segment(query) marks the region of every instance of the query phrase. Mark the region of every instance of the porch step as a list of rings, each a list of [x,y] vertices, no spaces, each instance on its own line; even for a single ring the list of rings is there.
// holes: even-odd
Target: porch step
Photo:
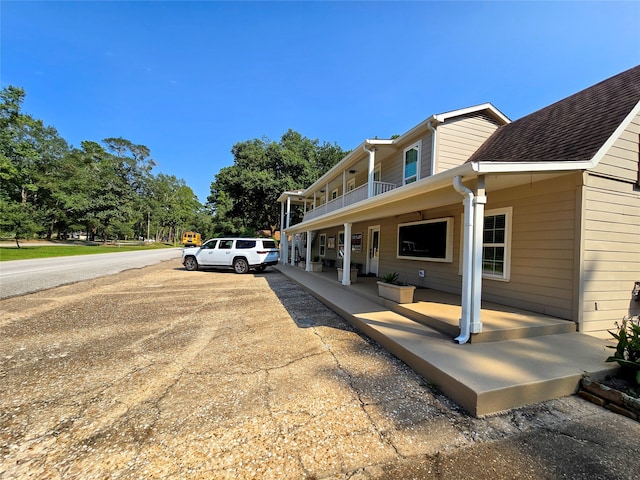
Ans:
[[[353,292],[371,301],[423,325],[427,326],[453,339],[460,334],[459,321],[461,310],[459,295],[425,288],[416,288],[414,295],[414,304],[401,304],[381,298],[377,294],[377,278],[358,278],[358,283],[349,287]],[[570,321],[520,309],[482,301],[482,314],[483,329],[481,333],[471,335],[469,343],[493,342],[576,332],[576,324]]]
[[[487,304],[483,304],[483,329],[480,333],[470,335],[470,343],[492,342],[576,332],[576,323],[531,312],[521,311],[507,307]],[[430,301],[419,301],[412,304],[396,304],[387,306],[398,313],[409,318],[414,321],[430,327],[452,338],[458,337],[460,330],[458,322],[453,320],[460,317],[460,306]]]
[[[345,288],[336,281],[328,281],[319,274],[309,273],[294,267],[279,265],[273,268],[285,274],[360,330],[405,363],[474,416],[482,416],[576,393],[584,373],[597,380],[616,370],[616,365],[603,362],[607,355],[605,341],[576,332],[461,345],[456,344],[451,337],[415,321],[361,295],[353,287]]]

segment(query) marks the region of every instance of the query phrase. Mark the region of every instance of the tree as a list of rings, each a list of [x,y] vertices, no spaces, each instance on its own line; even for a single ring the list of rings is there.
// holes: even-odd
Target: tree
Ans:
[[[277,143],[265,138],[236,143],[231,151],[234,156],[234,164],[219,171],[211,185],[211,193],[208,199],[208,205],[212,210],[217,224],[226,228],[257,230],[269,229],[272,235],[278,228],[280,217],[280,210],[277,200],[280,194],[284,191],[302,188],[312,183],[347,154],[338,146],[309,139],[292,130],[288,130]]]
[[[184,180],[179,179],[172,175],[160,174],[149,182],[146,203],[148,207],[149,222],[153,219],[155,236],[157,241],[165,239],[170,242],[179,237],[182,231],[194,230],[199,231],[197,220],[202,207],[192,189],[185,184]]]
[[[103,145],[92,141],[82,141],[80,148],[70,148],[55,129],[20,111],[26,93],[20,87],[9,86],[0,91],[0,205],[1,211],[0,228],[4,234],[9,234],[17,240],[43,233],[50,239],[57,229],[58,238],[65,238],[69,230],[85,228],[88,236],[93,239],[97,234],[105,241],[109,238],[126,238],[145,235],[151,218],[158,221],[158,233],[167,229],[169,237],[173,237],[181,228],[195,228],[199,221],[211,230],[211,220],[205,218],[206,212],[189,187],[177,177],[151,174],[155,163],[150,156],[150,149],[121,137],[109,137],[103,140]]]
[[[10,85],[0,92],[0,177],[2,181],[0,188],[0,199],[3,212],[2,229],[14,235],[17,243],[19,238],[32,235],[44,229],[44,225],[54,220],[57,214],[52,198],[52,191],[57,187],[53,178],[58,169],[59,163],[69,150],[66,143],[53,127],[45,126],[43,122],[21,112],[21,105],[25,96],[24,90]]]

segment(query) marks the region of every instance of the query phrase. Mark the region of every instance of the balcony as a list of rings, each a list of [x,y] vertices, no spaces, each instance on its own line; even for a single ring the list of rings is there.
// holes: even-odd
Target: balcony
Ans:
[[[315,209],[307,211],[304,216],[304,222],[348,206],[355,204],[368,198],[368,185],[364,184],[346,193],[346,194],[331,200],[325,204],[319,205]],[[373,181],[373,196],[381,195],[396,188],[395,184],[385,182]]]

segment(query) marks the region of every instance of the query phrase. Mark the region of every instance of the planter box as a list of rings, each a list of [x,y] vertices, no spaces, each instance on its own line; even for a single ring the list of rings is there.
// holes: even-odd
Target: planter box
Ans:
[[[311,262],[310,265],[310,271],[313,272],[322,272],[323,263],[321,262]]]
[[[357,279],[358,269],[354,268],[350,268],[350,282],[353,283],[357,283]],[[337,268],[338,276],[338,281],[342,283],[343,277],[343,269],[341,268]]]
[[[377,282],[378,288],[379,296],[398,303],[413,303],[414,291],[416,287],[412,285],[397,285],[379,281]]]

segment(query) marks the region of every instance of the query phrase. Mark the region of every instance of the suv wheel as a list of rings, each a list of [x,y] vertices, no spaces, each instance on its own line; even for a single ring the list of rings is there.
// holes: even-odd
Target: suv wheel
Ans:
[[[196,258],[192,256],[188,256],[185,260],[184,265],[187,271],[194,271],[198,269],[198,264]]]
[[[233,267],[236,273],[241,274],[245,274],[249,272],[249,265],[245,258],[241,258],[236,258],[233,263]]]

